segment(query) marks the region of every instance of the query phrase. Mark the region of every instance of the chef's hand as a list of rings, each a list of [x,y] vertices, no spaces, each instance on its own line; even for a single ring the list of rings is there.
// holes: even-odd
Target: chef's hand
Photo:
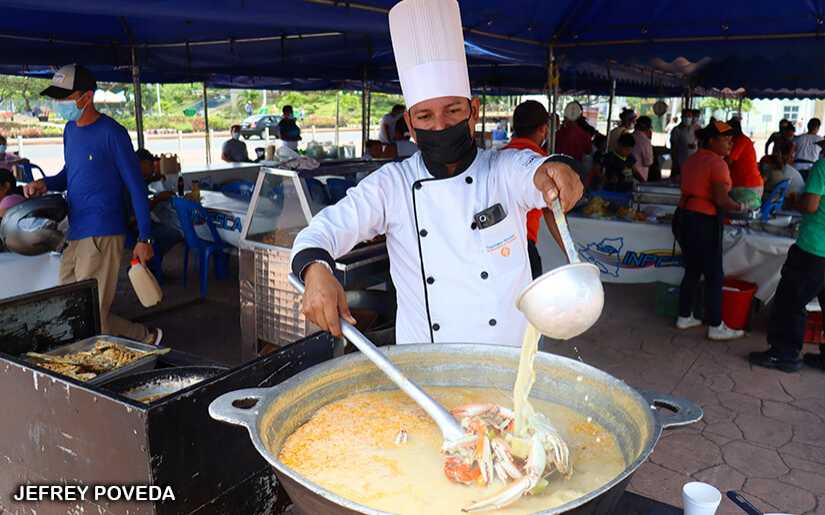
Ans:
[[[29,183],[24,186],[24,193],[27,198],[37,197],[42,195],[46,193],[48,189],[44,180],[40,179]]]
[[[336,337],[342,337],[340,317],[354,325],[356,321],[350,312],[347,302],[345,293],[343,288],[328,268],[320,263],[314,263],[308,266],[304,273],[305,291],[303,299],[302,312],[309,320],[325,331],[329,332]]]
[[[567,212],[571,210],[582,196],[584,189],[583,185],[579,176],[570,166],[560,162],[546,162],[539,167],[534,176],[534,184],[543,194],[545,200],[549,206],[556,198],[560,198],[563,210]]]
[[[144,267],[148,264],[146,263],[151,260],[154,255],[153,247],[149,244],[144,242],[140,242],[135,245],[133,252],[133,257],[138,259]]]

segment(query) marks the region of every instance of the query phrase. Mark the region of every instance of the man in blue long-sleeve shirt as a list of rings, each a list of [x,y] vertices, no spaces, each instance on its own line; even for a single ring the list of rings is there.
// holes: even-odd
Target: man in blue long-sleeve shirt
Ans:
[[[93,278],[98,281],[102,332],[158,345],[162,336],[160,329],[150,329],[112,314],[110,308],[115,295],[127,227],[128,204],[125,197],[127,192],[137,219],[139,238],[132,254],[145,265],[153,255],[147,190],[127,130],[112,119],[97,111],[93,103],[93,97],[97,84],[92,74],[82,66],[66,65],[56,72],[49,87],[41,93],[55,99],[55,109],[68,122],[64,129],[64,168],[58,175],[30,183],[26,188],[27,196],[35,196],[49,191],[66,191],[69,208],[69,245],[64,251],[61,262],[60,279],[62,284]]]

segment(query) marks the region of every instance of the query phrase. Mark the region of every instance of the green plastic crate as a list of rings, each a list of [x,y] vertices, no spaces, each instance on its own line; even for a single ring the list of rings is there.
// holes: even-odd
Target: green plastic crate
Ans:
[[[656,315],[674,319],[679,316],[679,294],[680,286],[657,281],[656,286]],[[693,316],[701,320],[704,313],[704,281],[701,281],[694,299]]]
[[[679,285],[674,285],[662,282],[656,282],[656,315],[674,319],[678,316],[679,306]]]

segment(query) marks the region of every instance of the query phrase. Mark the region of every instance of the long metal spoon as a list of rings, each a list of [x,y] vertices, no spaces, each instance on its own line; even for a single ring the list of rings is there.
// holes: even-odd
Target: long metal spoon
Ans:
[[[569,264],[576,264],[580,262],[579,256],[568,227],[566,218],[561,205],[560,199],[556,198],[552,203],[551,207],[555,222],[560,234],[564,248],[568,258]]]
[[[345,320],[341,319],[341,327],[344,336],[351,342],[393,382],[412,399],[435,421],[442,433],[444,439],[449,442],[461,439],[465,434],[460,425],[452,415],[418,386],[409,379],[367,338],[357,329]],[[290,273],[288,277],[291,284],[300,294],[304,294],[305,288],[303,282],[294,274]]]

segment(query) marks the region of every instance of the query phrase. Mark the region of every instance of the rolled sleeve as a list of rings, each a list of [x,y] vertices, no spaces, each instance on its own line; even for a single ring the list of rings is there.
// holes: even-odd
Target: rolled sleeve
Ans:
[[[577,161],[571,157],[563,154],[556,154],[549,156],[543,156],[529,149],[523,150],[503,150],[498,153],[496,166],[502,168],[510,198],[519,208],[525,210],[546,208],[547,205],[542,192],[536,188],[534,180],[535,174],[539,167],[546,162],[559,162],[570,166],[573,170],[578,172],[579,166]]]

